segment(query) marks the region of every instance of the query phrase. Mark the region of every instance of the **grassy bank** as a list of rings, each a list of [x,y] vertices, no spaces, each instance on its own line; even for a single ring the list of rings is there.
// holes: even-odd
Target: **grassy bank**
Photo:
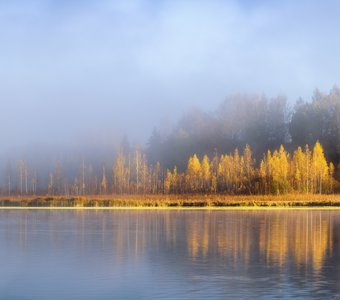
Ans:
[[[213,195],[124,195],[94,196],[78,197],[54,196],[6,197],[4,196],[0,197],[0,207],[15,207],[19,208],[42,207],[50,208],[54,207],[59,208],[155,208],[220,208],[227,207],[232,208],[281,207],[340,207],[340,195],[313,195],[297,194],[279,195],[275,196],[271,195],[249,195],[241,196],[219,195],[211,194]]]

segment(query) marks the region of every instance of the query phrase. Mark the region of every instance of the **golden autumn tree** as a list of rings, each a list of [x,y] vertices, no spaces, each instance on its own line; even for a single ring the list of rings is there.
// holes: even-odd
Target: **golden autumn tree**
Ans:
[[[272,181],[274,192],[277,194],[283,193],[287,193],[289,189],[289,183],[288,179],[289,169],[289,155],[285,150],[283,146],[284,145],[281,145],[279,151],[275,150],[272,157],[271,158],[270,163],[272,175]]]
[[[141,190],[143,194],[147,193],[149,190],[149,170],[147,161],[145,153],[144,155],[143,153],[140,168],[140,180]]]
[[[244,166],[243,169],[244,173],[243,182],[246,192],[250,194],[252,191],[253,187],[252,185],[255,173],[255,169],[254,167],[255,161],[252,156],[252,152],[250,146],[247,144],[244,150],[243,155]]]
[[[213,159],[212,158],[210,166],[211,174],[211,182],[210,191],[214,193],[218,192],[217,191],[218,181],[218,174],[219,162],[219,158],[216,152],[215,153]]]
[[[210,189],[211,171],[210,170],[210,163],[209,159],[207,155],[204,155],[201,165],[201,171],[200,171],[202,182],[202,191],[204,192],[208,192]]]
[[[161,166],[160,162],[158,162],[152,167],[151,174],[151,192],[154,194],[160,193],[162,189],[161,187],[162,185]]]
[[[307,177],[306,170],[306,157],[304,152],[303,152],[301,147],[297,147],[299,148],[294,152],[293,156],[292,165],[292,178],[293,184],[292,184],[296,191],[300,192],[304,192],[305,190],[305,186],[304,182],[306,182],[306,175]]]
[[[323,191],[324,186],[326,185],[329,180],[328,175],[328,166],[324,153],[323,149],[318,140],[314,146],[312,154],[312,175],[314,184],[313,184],[315,192],[317,192],[321,194]]]
[[[270,150],[268,150],[266,156],[265,154],[260,164],[260,168],[258,171],[259,176],[262,189],[265,195],[266,194],[270,193],[272,189],[272,169],[271,167],[272,155]]]
[[[258,171],[258,175],[260,180],[260,190],[259,192],[263,194],[267,194],[267,187],[268,183],[267,182],[267,178],[266,165],[265,158],[262,160],[261,161],[260,166]]]
[[[174,193],[176,193],[180,192],[179,183],[179,178],[177,170],[177,166],[175,166],[173,170],[172,177],[172,188]]]
[[[313,188],[312,173],[311,171],[312,167],[312,154],[310,150],[308,145],[306,145],[305,148],[305,176],[304,174],[305,183],[304,181],[305,189],[306,193],[313,193]]]
[[[218,170],[218,187],[219,191],[227,191],[229,194],[232,190],[232,184],[233,164],[233,159],[231,155],[221,155],[221,157],[219,161]]]
[[[118,193],[122,194],[126,189],[127,184],[126,183],[127,179],[126,177],[127,171],[125,165],[125,156],[122,150],[121,149],[118,153],[113,166],[113,179],[114,189],[116,193]]]
[[[240,158],[239,152],[237,147],[234,152],[234,155],[231,164],[232,168],[231,169],[231,178],[232,184],[231,182],[233,192],[236,193],[240,191],[242,183],[243,173],[243,160],[241,156]]]
[[[181,175],[177,173],[177,167],[175,166],[172,173],[171,170],[167,169],[164,181],[164,192],[167,193],[182,193],[182,192],[179,187],[179,179]]]
[[[164,182],[164,192],[168,194],[169,193],[171,192],[173,177],[172,179],[172,174],[170,170],[168,169],[167,168],[166,176]]]
[[[217,185],[217,190],[220,191],[221,191],[222,184],[223,186],[225,182],[224,177],[224,169],[223,167],[224,155],[221,155],[221,156],[218,161],[217,172],[217,181],[216,179]]]
[[[335,168],[333,163],[331,162],[330,161],[329,168],[329,190],[332,194],[333,193],[334,185],[334,176]]]
[[[195,193],[200,191],[200,180],[201,164],[196,154],[193,155],[193,156],[189,158],[187,166],[186,177],[186,185],[189,192],[191,192]]]

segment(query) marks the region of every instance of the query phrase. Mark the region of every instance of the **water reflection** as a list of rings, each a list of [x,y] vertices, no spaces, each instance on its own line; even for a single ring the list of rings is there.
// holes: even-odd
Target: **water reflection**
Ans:
[[[333,239],[332,241],[333,231],[332,222],[329,214],[323,214],[320,212],[303,212],[291,214],[278,214],[274,217],[262,223],[260,230],[260,252],[266,256],[267,264],[277,260],[281,266],[286,263],[287,259],[292,258],[296,266],[312,266],[315,271],[320,271],[327,254],[331,254],[333,247]]]
[[[117,294],[124,298],[135,298],[136,292],[146,298],[172,298],[179,295],[183,298],[203,298],[208,295],[218,298],[258,295],[262,297],[276,295],[279,287],[283,297],[328,296],[338,295],[337,283],[340,272],[338,265],[340,247],[338,233],[340,226],[340,212],[334,211],[0,211],[0,257],[4,262],[1,275],[8,274],[0,282],[0,292],[6,290],[9,294],[17,285],[17,281],[11,281],[11,275],[17,279],[29,277],[21,282],[21,291],[15,290],[18,296],[35,292],[45,297],[52,292],[59,297],[78,296],[79,289],[105,298]],[[69,287],[62,290],[50,288],[56,280]],[[45,284],[45,294],[37,284],[34,278],[41,278]],[[137,282],[133,292],[126,284],[131,281]],[[75,285],[73,277],[79,279]]]

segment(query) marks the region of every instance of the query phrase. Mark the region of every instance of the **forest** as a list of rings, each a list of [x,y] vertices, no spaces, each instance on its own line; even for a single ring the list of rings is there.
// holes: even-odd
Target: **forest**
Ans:
[[[88,162],[83,159],[78,162],[78,168],[70,172],[68,167],[63,161],[55,160],[53,169],[45,173],[23,159],[8,165],[4,171],[4,180],[1,190],[1,195],[98,195],[129,194],[187,194],[274,195],[292,193],[310,194],[333,193],[338,191],[340,152],[340,90],[336,86],[326,95],[316,89],[310,102],[299,99],[292,108],[288,105],[287,98],[280,96],[269,100],[265,96],[247,95],[236,95],[229,97],[214,111],[209,113],[196,109],[186,114],[165,133],[158,129],[154,129],[145,147],[137,146],[130,147],[128,142],[124,140],[118,150],[112,156],[112,162]]]
[[[205,154],[212,158],[216,151],[219,155],[231,152],[236,148],[242,149],[248,144],[251,148],[258,163],[261,161],[263,154],[269,150],[273,151],[283,145],[290,153],[299,147],[312,146],[318,141],[323,145],[327,160],[332,162],[337,166],[340,161],[340,89],[334,86],[327,95],[318,90],[314,91],[311,101],[305,101],[298,99],[295,104],[289,103],[285,97],[281,96],[269,99],[264,96],[241,94],[230,96],[214,111],[207,112],[197,109],[187,112],[171,129],[167,134],[162,134],[161,129],[155,129],[149,139],[147,151],[149,161],[153,163],[159,161],[167,168],[171,168],[175,165],[183,171],[186,167],[188,157],[194,153],[201,157]]]

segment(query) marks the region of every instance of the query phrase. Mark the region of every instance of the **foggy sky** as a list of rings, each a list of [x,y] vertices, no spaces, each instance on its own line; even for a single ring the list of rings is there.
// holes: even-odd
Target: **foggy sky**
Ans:
[[[308,100],[315,87],[327,92],[335,83],[340,84],[340,42],[338,38],[340,2],[334,1],[289,0],[285,1],[218,1],[210,0],[202,1],[82,0],[0,0],[0,54],[1,152],[6,153],[43,145],[73,148],[77,143],[111,145],[125,133],[137,141],[143,142],[149,135],[154,125],[158,125],[162,118],[175,119],[192,106],[212,111],[228,95],[238,92],[264,93],[268,96],[286,95],[292,103],[300,96]]]

